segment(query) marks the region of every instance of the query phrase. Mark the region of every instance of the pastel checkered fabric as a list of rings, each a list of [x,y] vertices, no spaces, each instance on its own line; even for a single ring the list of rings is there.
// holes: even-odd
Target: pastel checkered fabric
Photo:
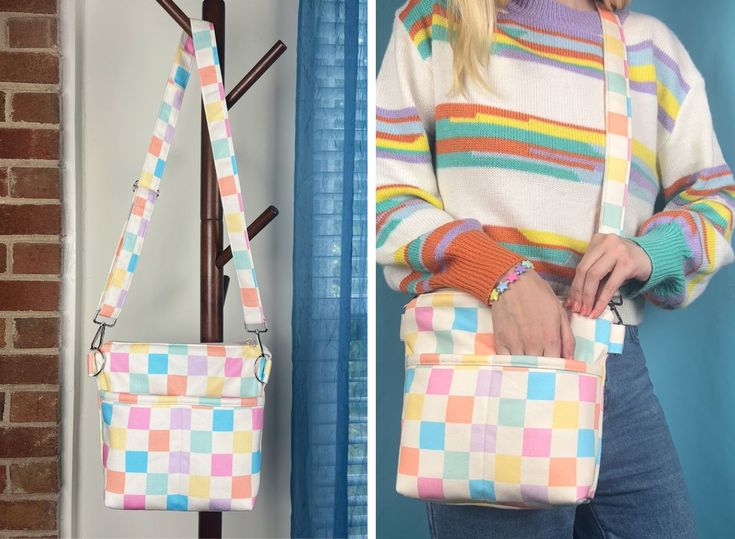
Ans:
[[[105,506],[118,509],[146,509],[190,511],[252,510],[258,492],[261,463],[261,438],[266,385],[271,369],[271,353],[253,338],[246,343],[230,345],[214,343],[186,344],[111,342],[93,346],[87,356],[88,373],[98,380],[102,457],[105,473]],[[131,283],[152,214],[184,92],[196,56],[202,93],[223,208],[239,285],[247,330],[266,330],[266,326],[250,248],[213,27],[206,21],[191,20],[193,39],[183,34],[167,84],[155,130],[135,193],[130,215],[125,225],[100,302],[95,321],[112,326],[119,315]]]
[[[263,420],[264,390],[270,371],[270,352],[260,355],[260,348],[254,343],[239,345],[209,344],[158,344],[109,342],[88,354],[89,373],[99,372],[98,379],[102,438],[102,458],[105,471],[105,505],[119,509],[157,509],[190,511],[213,510],[245,510],[253,508],[258,490],[261,457],[260,449]]]
[[[245,219],[236,158],[220,68],[213,25],[209,22],[192,20],[192,29],[197,65],[200,78],[202,98],[206,115],[224,216],[240,290],[245,322],[250,329],[266,325],[252,258]]]
[[[576,343],[574,359],[534,356],[495,355],[491,310],[472,295],[457,290],[442,290],[420,295],[407,304],[402,318],[401,335],[406,347],[406,370],[397,491],[409,497],[457,503],[476,503],[507,507],[526,508],[578,503],[593,496],[599,471],[605,367],[608,352],[622,351],[624,326],[613,323],[613,315],[608,309],[596,320],[572,313],[571,321]]]
[[[195,57],[200,78],[202,95],[226,226],[234,261],[246,326],[250,329],[265,329],[266,323],[250,247],[237,166],[213,28],[210,22],[193,20],[193,39],[184,34],[181,39],[170,75],[167,80],[162,103],[135,193],[129,217],[122,232],[98,308],[97,320],[112,325],[120,314],[130,287],[157,197],[181,104]]]
[[[443,289],[414,297],[406,306],[401,325],[401,339],[405,342],[407,356],[414,354],[426,355],[426,350],[436,354],[453,354],[467,357],[476,362],[475,356],[486,356],[495,354],[491,310],[476,298],[468,293],[452,289]],[[597,319],[591,319],[571,312],[570,324],[576,340],[574,357],[577,363],[582,362],[592,364],[608,353],[621,353],[625,335],[624,326],[613,323],[614,316],[608,307]],[[587,368],[582,365],[577,368]]]
[[[88,374],[99,372],[98,383],[101,390],[117,393],[202,397],[256,397],[260,395],[262,385],[258,380],[267,383],[271,365],[270,354],[266,347],[264,357],[255,343],[231,345],[206,343],[196,344],[162,344],[109,342],[88,353]]]
[[[223,511],[252,509],[258,492],[261,463],[260,445],[263,420],[263,396],[246,399],[177,398],[130,395],[100,391],[100,400],[102,423],[102,458],[105,471],[105,506],[122,509],[159,509],[185,511]]]
[[[606,362],[609,353],[621,353],[626,326],[614,323],[614,315],[609,307],[595,320],[571,312],[570,321],[576,344],[573,359],[533,356],[496,355],[491,309],[475,296],[460,290],[444,289],[419,295],[407,304],[401,321],[401,337],[406,347],[406,368],[399,463],[396,486],[399,493],[419,499],[520,509],[544,508],[553,505],[576,505],[594,498],[600,465]],[[599,232],[621,234],[630,165],[630,106],[622,31],[616,15],[598,5],[604,33],[607,117],[607,150],[599,225]]]
[[[617,16],[610,11],[601,8],[600,13],[603,36],[603,51],[605,78],[606,142],[605,164],[601,211],[598,229],[599,233],[609,233],[623,235],[624,211],[627,200],[627,185],[631,168],[632,152],[632,131],[629,71],[623,28]]]
[[[142,247],[154,208],[167,159],[185,90],[188,82],[193,60],[193,50],[190,38],[184,34],[181,39],[172,68],[167,80],[162,101],[152,137],[145,158],[142,171],[135,190],[129,217],[125,223],[99,303],[97,315],[99,320],[114,323],[122,309],[135,272]]]

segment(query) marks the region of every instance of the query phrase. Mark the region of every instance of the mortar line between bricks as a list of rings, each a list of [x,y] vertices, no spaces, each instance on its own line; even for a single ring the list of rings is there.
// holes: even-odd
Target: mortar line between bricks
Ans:
[[[4,281],[9,282],[9,281],[18,282],[34,282],[38,281],[49,282],[60,282],[60,276],[51,274],[37,274],[39,275],[32,274],[28,275],[28,274],[19,275],[9,274],[3,274],[0,278],[0,282]]]
[[[35,386],[31,386],[33,389],[18,389],[18,387],[13,387],[5,390],[5,392],[9,394],[16,393],[52,393],[56,392],[59,388],[58,384],[46,389],[40,389]]]
[[[52,530],[46,530],[42,533],[36,533],[36,530],[32,530],[21,533],[14,533],[11,535],[0,535],[0,539],[14,539],[17,537],[28,537],[32,539],[34,537],[46,537],[59,536],[59,529],[54,529]]]
[[[55,311],[50,312],[47,314],[37,311],[0,311],[0,317],[5,318],[21,318],[25,319],[34,318],[60,318],[61,316],[59,312]]]
[[[42,168],[57,168],[61,165],[58,159],[20,159],[0,158],[0,167],[4,167],[27,168],[31,167]]]
[[[20,243],[51,243],[60,241],[60,236],[48,234],[28,235],[14,234],[12,235],[0,235],[0,242],[10,245]]]
[[[61,90],[58,84],[48,83],[38,83],[14,82],[0,81],[0,90],[5,91],[16,91],[16,93],[21,91],[26,92],[53,92],[57,93]]]
[[[60,199],[42,199],[22,198],[0,197],[0,203],[8,206],[15,205],[54,205],[61,206]]]
[[[47,348],[39,348],[35,349],[31,348],[11,349],[6,348],[0,349],[0,357],[4,356],[15,355],[51,355],[58,354],[60,350],[59,347],[51,347]]]
[[[0,458],[0,465],[25,464],[32,464],[37,463],[41,464],[48,463],[53,463],[58,461],[60,457],[58,456],[51,456],[49,457],[8,457]]]
[[[37,494],[15,493],[7,493],[0,495],[0,501],[13,501],[17,500],[30,501],[39,501],[56,500],[59,494],[49,493]]]
[[[18,239],[14,236],[8,237],[8,241],[0,241],[0,243],[3,243],[9,246],[24,245],[32,244],[35,245],[49,245],[60,246],[61,242],[59,236],[49,237],[53,239],[43,239],[36,241],[38,237],[34,236],[28,238],[30,239]]]
[[[4,51],[9,49],[9,34],[6,20],[7,20],[9,13],[5,12],[0,15],[0,28],[2,28],[2,32],[0,36],[0,51]]]
[[[21,129],[48,130],[59,130],[60,123],[44,123],[8,120],[5,121],[0,123],[0,129],[4,128]],[[6,118],[9,118],[8,113],[13,111],[6,111]],[[8,96],[6,92],[6,101]]]
[[[41,318],[56,317],[60,317],[59,311],[56,309],[47,311],[37,310],[32,311],[14,310],[8,310],[0,311],[0,316],[4,317],[8,316],[12,316],[32,318],[36,317]],[[3,351],[0,349],[0,353]]]
[[[15,533],[3,535],[0,535],[0,539],[14,539],[20,537],[26,537],[30,538],[41,537],[46,537],[53,536],[58,537],[58,529],[51,530],[45,530],[41,533],[37,533],[36,530],[25,531],[21,533]]]
[[[51,384],[0,384],[0,391],[6,392],[15,391],[32,391],[36,390],[41,391],[51,391],[58,390],[59,386]],[[2,460],[0,457],[0,464]]]
[[[31,421],[15,422],[11,421],[7,421],[2,424],[2,427],[7,428],[49,428],[58,426],[58,422],[47,422],[49,421],[41,422],[42,421],[35,422]]]
[[[12,348],[7,346],[2,350],[9,352],[14,352],[12,353],[28,350],[35,354],[40,355],[52,355],[60,352],[59,347],[37,348]],[[1,356],[6,354],[0,354]]]

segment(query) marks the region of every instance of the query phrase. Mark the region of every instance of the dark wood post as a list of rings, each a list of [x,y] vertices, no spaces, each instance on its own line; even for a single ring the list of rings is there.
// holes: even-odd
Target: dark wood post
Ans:
[[[216,259],[223,249],[223,212],[218,193],[218,187],[203,104],[201,114],[201,203],[200,216],[201,220],[200,243],[200,334],[201,342],[223,342],[224,270],[216,265]],[[202,0],[202,18],[214,24],[221,71],[224,80],[225,74],[225,0]],[[198,531],[199,538],[222,538],[222,514],[218,512],[199,512]]]

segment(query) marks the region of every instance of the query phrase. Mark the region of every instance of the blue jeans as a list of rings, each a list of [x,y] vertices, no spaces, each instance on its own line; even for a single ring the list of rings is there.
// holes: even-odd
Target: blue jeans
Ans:
[[[591,503],[577,506],[563,506],[542,510],[518,510],[429,503],[427,509],[432,538],[495,538],[550,539],[573,538],[634,539],[697,538],[694,519],[680,464],[661,406],[654,392],[638,337],[638,327],[627,326],[623,353],[608,356],[603,417],[603,438],[599,479],[596,493]]]

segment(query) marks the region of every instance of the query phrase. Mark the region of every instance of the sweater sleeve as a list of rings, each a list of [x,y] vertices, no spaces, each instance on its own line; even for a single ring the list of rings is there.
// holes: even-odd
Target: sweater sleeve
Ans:
[[[414,12],[426,3],[409,2],[397,14],[389,43],[376,83],[377,120],[376,125],[376,261],[383,265],[386,280],[391,288],[416,294],[443,288],[454,288],[466,291],[485,303],[500,277],[524,258],[495,242],[483,231],[482,224],[474,219],[457,219],[444,209],[433,166],[434,92],[430,46],[431,15],[421,17]]]
[[[639,228],[636,237],[629,238],[645,249],[652,262],[652,274],[645,283],[634,281],[625,286],[623,291],[633,296],[641,294],[656,305],[669,309],[684,307],[689,304],[703,292],[714,273],[723,266],[733,261],[733,250],[730,243],[733,229],[733,211],[735,207],[735,184],[732,171],[725,162],[714,131],[703,78],[698,73],[681,105],[673,129],[657,151],[657,165],[663,192],[664,209],[647,219]]]

